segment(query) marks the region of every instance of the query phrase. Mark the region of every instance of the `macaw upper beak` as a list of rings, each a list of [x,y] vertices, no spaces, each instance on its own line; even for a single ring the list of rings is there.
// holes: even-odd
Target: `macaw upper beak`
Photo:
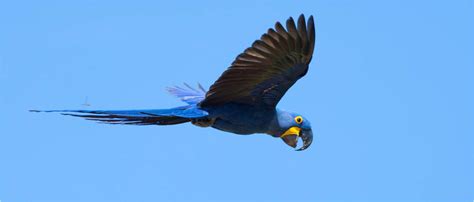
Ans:
[[[310,146],[312,142],[313,137],[312,130],[310,129],[302,129],[298,127],[290,127],[285,133],[280,136],[285,143],[290,146],[294,148],[297,146],[298,138],[300,136],[303,141],[303,146],[295,151],[300,151],[304,150]]]
[[[300,134],[300,136],[303,141],[303,146],[301,148],[297,149],[297,151],[301,151],[307,149],[311,144],[313,140],[313,134],[311,129],[307,129],[309,130],[302,130]]]

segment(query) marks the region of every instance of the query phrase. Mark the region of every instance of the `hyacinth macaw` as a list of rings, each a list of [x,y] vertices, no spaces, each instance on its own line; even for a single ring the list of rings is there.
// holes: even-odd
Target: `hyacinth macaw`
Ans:
[[[57,112],[67,115],[85,118],[91,120],[113,124],[148,125],[170,125],[190,122],[196,126],[205,127],[212,127],[220,130],[243,135],[259,133],[264,133],[282,139],[285,143],[294,148],[297,146],[298,138],[303,139],[303,146],[296,150],[304,150],[311,145],[313,137],[310,122],[300,114],[277,109],[276,105],[290,87],[299,79],[307,73],[309,64],[312,58],[315,42],[315,32],[314,21],[311,15],[306,23],[304,15],[300,15],[296,25],[291,16],[286,22],[286,30],[279,21],[275,25],[275,29],[270,29],[241,54],[237,56],[233,63],[207,91],[200,85],[194,88],[186,84],[182,87],[172,87],[167,89],[171,94],[184,101],[187,105],[169,109],[119,110],[53,110],[45,111],[31,110],[37,112]]]

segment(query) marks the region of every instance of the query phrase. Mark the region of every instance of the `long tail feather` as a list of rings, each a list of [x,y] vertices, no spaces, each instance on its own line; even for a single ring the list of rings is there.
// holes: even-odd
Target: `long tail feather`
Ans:
[[[45,111],[37,110],[29,110],[32,112],[56,112],[64,115],[84,118],[87,120],[97,121],[102,123],[115,124],[138,125],[170,125],[188,122],[195,118],[205,117],[209,113],[196,108],[196,106],[189,105],[170,109],[159,109],[137,110],[43,110]]]
[[[65,115],[84,118],[87,120],[97,121],[102,123],[113,124],[137,125],[171,125],[185,123],[192,120],[188,118],[177,117],[173,116],[145,116],[141,117],[133,116],[109,115],[97,115],[81,114],[61,113]]]

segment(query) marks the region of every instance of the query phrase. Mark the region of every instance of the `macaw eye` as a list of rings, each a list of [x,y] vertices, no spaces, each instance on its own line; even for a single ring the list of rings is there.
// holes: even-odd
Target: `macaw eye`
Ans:
[[[297,116],[296,118],[295,116],[295,122],[299,124],[301,124],[303,122],[303,118],[301,116]]]

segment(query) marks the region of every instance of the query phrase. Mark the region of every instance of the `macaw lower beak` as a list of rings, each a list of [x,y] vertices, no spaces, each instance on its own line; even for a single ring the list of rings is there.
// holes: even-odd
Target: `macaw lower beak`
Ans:
[[[295,151],[300,151],[304,150],[310,146],[312,142],[313,137],[312,130],[310,129],[302,129],[298,127],[291,127],[280,136],[285,143],[290,146],[294,148],[297,146],[298,139],[300,136],[303,141],[303,146],[300,148]]]

